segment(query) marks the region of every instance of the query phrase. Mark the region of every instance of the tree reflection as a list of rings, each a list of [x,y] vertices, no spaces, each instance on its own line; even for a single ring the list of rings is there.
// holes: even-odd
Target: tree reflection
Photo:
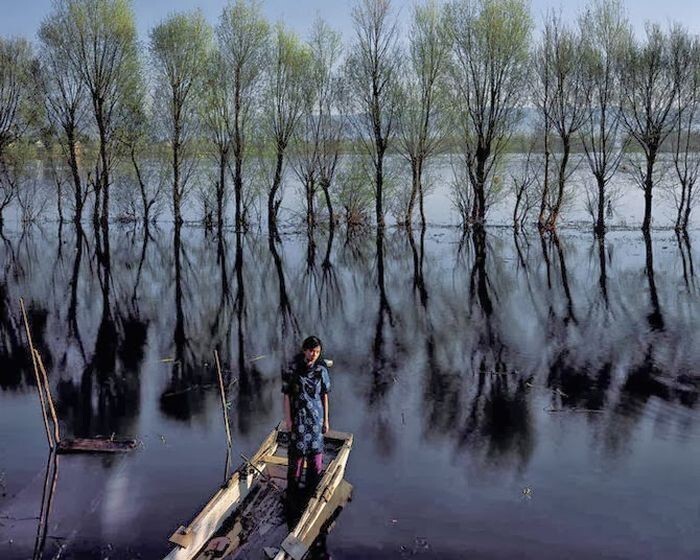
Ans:
[[[361,420],[348,414],[353,429],[368,427],[366,436],[382,454],[400,453],[400,426],[409,418],[418,419],[420,438],[445,441],[464,456],[505,468],[521,468],[529,462],[537,435],[533,424],[537,415],[580,412],[606,436],[605,444],[612,450],[648,416],[647,403],[657,399],[671,406],[697,407],[699,384],[692,366],[698,361],[694,341],[697,311],[690,239],[677,237],[678,250],[663,255],[663,265],[655,263],[651,236],[644,237],[645,255],[631,253],[612,266],[611,255],[616,242],[601,238],[581,243],[577,237],[545,235],[530,242],[525,234],[473,228],[460,240],[459,231],[318,229],[276,239],[231,231],[213,237],[186,225],[169,232],[115,225],[110,243],[103,228],[65,227],[60,252],[54,230],[5,231],[0,246],[0,390],[27,390],[33,386],[28,358],[13,309],[19,295],[26,296],[38,346],[49,368],[64,432],[77,435],[128,435],[140,413],[142,374],[146,367],[161,368],[166,377],[155,405],[165,417],[186,421],[220,414],[218,401],[206,397],[216,390],[212,356],[215,348],[221,355],[233,422],[241,433],[255,433],[276,411],[278,368],[301,333],[320,332],[331,342],[343,391],[337,407],[361,406]],[[581,246],[591,258],[576,261]],[[148,354],[157,358],[146,366]],[[459,243],[456,259],[451,249]]]

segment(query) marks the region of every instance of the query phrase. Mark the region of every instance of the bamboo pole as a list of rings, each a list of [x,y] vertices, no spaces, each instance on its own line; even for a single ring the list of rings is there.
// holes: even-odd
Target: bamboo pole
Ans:
[[[224,421],[226,432],[227,438],[227,442],[229,449],[232,447],[232,440],[230,431],[226,400],[225,392],[219,357],[217,349],[214,352],[216,366],[218,377],[220,392]]]
[[[46,399],[48,401],[49,409],[54,425],[54,441],[58,444],[60,444],[61,440],[59,428],[59,424],[51,393],[47,373],[40,354],[35,348],[35,351],[37,363],[43,379],[45,391]]]
[[[48,416],[43,392],[42,388],[43,384],[40,378],[40,374],[36,359],[35,351],[32,339],[25,307],[23,297],[19,301],[26,333],[32,359],[33,366],[37,384],[37,389],[41,406],[43,419],[46,431],[48,442],[51,450],[55,449],[56,445],[53,440],[48,420]]]

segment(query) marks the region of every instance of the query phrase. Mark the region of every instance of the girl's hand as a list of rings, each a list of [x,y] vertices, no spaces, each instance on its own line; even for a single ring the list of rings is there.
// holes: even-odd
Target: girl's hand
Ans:
[[[322,432],[324,435],[328,433],[330,429],[328,420],[325,420],[323,424],[322,431]]]

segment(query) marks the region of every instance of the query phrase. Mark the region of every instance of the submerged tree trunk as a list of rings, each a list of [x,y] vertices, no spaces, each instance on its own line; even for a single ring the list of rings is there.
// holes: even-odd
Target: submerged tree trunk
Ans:
[[[410,194],[406,213],[405,224],[409,229],[411,228],[413,219],[413,214],[417,197],[418,197],[418,164],[416,159],[412,158],[410,163],[411,167],[411,173],[412,181]]]
[[[305,184],[306,190],[307,216],[306,215],[307,226],[312,229],[315,225],[315,213],[314,202],[315,184],[315,180],[312,178]]]
[[[545,228],[546,224],[546,220],[545,215],[547,203],[547,199],[549,195],[549,178],[550,158],[551,156],[549,148],[549,131],[545,129],[544,140],[544,160],[543,187],[541,196],[539,216],[538,217],[538,228],[541,230]]]
[[[644,191],[645,207],[642,227],[642,231],[649,232],[651,227],[652,211],[653,183],[653,174],[656,156],[657,154],[655,148],[651,148],[647,155],[646,170],[644,180]]]
[[[562,138],[563,150],[562,159],[559,166],[557,184],[557,197],[554,205],[547,220],[547,228],[551,230],[555,230],[562,207],[566,180],[566,170],[571,152],[570,138],[567,136]]]
[[[71,130],[68,134],[69,156],[69,163],[73,180],[73,187],[75,211],[73,220],[75,224],[81,223],[84,201],[81,180],[79,172],[79,168],[74,134]]]
[[[331,236],[335,223],[335,218],[330,195],[330,183],[326,180],[322,180],[320,183],[321,188],[323,191],[326,203],[328,213],[329,217],[329,224],[331,231]]]
[[[687,232],[688,227],[692,208],[691,205],[693,199],[692,199],[694,184],[689,184],[687,188],[686,201],[685,211],[683,221],[682,228],[684,232]]]
[[[216,199],[217,209],[217,225],[220,233],[222,229],[224,220],[223,211],[223,206],[225,190],[225,182],[226,168],[227,154],[225,150],[221,150],[219,156],[219,181],[217,185]]]
[[[234,184],[235,206],[235,227],[236,231],[240,231],[243,227],[242,204],[242,181],[243,155],[242,138],[240,118],[242,109],[241,104],[240,77],[240,71],[238,68],[235,73],[234,112],[234,142],[233,146],[234,156]]]
[[[384,150],[382,147],[378,152],[377,156],[376,171],[376,219],[378,227],[383,228],[384,226],[383,203],[383,168]]]
[[[597,180],[598,189],[597,218],[596,224],[594,228],[594,233],[598,236],[604,236],[605,232],[605,182],[604,177],[598,175]]]
[[[100,188],[102,192],[102,211],[101,222],[107,225],[109,217],[109,172],[107,148],[107,136],[104,118],[104,112],[103,103],[99,98],[95,101],[96,117],[99,132],[100,150],[100,160],[101,164],[100,177],[95,179],[100,182]]]
[[[281,185],[285,146],[278,146],[277,149],[275,170],[272,185],[268,197],[268,227],[270,232],[274,234],[277,230],[277,215],[279,207],[279,203],[277,200],[277,194]]]

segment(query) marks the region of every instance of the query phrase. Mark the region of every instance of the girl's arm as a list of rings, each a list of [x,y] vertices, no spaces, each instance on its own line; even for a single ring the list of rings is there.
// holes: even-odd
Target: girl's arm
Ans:
[[[326,434],[329,430],[329,406],[328,395],[326,392],[323,396],[324,418],[323,429],[323,433]]]
[[[284,394],[284,418],[286,425],[287,430],[291,432],[292,425],[291,412],[291,408],[290,399],[288,394]]]

